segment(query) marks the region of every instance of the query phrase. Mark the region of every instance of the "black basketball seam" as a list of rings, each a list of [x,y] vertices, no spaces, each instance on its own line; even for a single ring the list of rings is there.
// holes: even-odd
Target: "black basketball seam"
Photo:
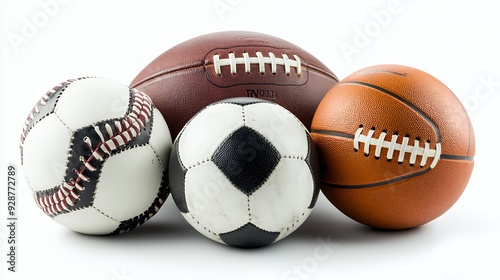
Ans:
[[[436,134],[437,138],[437,142],[440,143],[441,141],[441,135],[439,129],[435,123],[428,115],[415,105],[410,102],[409,101],[390,91],[379,86],[364,82],[358,81],[345,81],[347,82],[343,82],[339,83],[339,85],[344,84],[350,84],[363,86],[371,88],[381,92],[390,96],[401,102],[407,106],[409,107],[420,115],[429,123],[430,123],[434,130]]]
[[[424,170],[401,176],[391,179],[384,181],[373,183],[368,184],[350,185],[345,185],[333,184],[322,181],[323,186],[336,188],[349,189],[358,189],[375,187],[384,185],[394,183],[414,177],[416,177],[424,174],[432,170],[430,167]]]
[[[354,135],[352,134],[345,133],[333,131],[327,130],[317,130],[313,129],[312,131],[311,129],[311,133],[323,135],[327,136],[331,136],[343,138],[354,139]]]
[[[359,189],[375,187],[381,186],[398,182],[404,180],[422,175],[432,170],[429,166],[427,169],[398,177],[388,180],[380,182],[372,183],[368,184],[352,185],[347,185],[333,184],[323,181],[322,182],[323,187],[328,187],[346,189]],[[444,158],[443,160],[454,160],[452,159]]]
[[[441,159],[457,160],[464,161],[472,161],[474,160],[474,156],[463,156],[447,154],[442,154],[441,157]]]
[[[401,73],[389,70],[379,69],[367,69],[363,71],[360,71],[364,74],[369,73],[381,73],[379,72],[393,74],[398,76],[405,77],[407,76],[407,73]]]
[[[468,133],[468,140],[467,155],[468,157],[471,151],[472,135],[473,128],[472,127],[472,123],[469,116],[467,111],[456,95],[454,95],[456,99],[460,105],[467,119]],[[472,158],[474,157],[473,155]]]

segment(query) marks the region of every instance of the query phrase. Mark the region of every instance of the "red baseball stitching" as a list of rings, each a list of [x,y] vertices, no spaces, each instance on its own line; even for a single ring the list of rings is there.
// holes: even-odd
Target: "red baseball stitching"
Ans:
[[[29,114],[26,119],[23,128],[21,135],[21,142],[20,146],[22,150],[27,135],[28,135],[30,128],[30,122],[35,119],[35,116],[40,113],[40,107],[41,107],[45,106],[47,102],[53,94],[57,92],[59,89],[67,86],[73,82],[79,80],[77,79],[70,79],[68,80],[63,82],[54,87],[43,95],[41,99],[38,101]],[[80,78],[83,79],[85,78]]]
[[[93,172],[97,169],[90,162],[95,159],[102,161],[114,151],[126,145],[131,141],[144,129],[152,114],[152,103],[149,97],[136,89],[132,89],[134,94],[131,112],[122,120],[114,123],[115,128],[118,133],[115,136],[110,125],[106,123],[105,127],[109,140],[105,137],[98,126],[93,126],[101,140],[94,149],[90,139],[86,136],[83,140],[88,146],[92,153],[89,158],[79,157],[82,164],[80,170],[73,170],[77,175],[76,179],[69,182],[64,182],[59,186],[59,190],[51,195],[36,197],[35,200],[38,205],[46,214],[51,216],[66,211],[70,211],[69,207],[74,205],[80,196],[77,192],[86,190],[81,184],[82,180],[88,182],[89,178],[84,174],[88,171]]]

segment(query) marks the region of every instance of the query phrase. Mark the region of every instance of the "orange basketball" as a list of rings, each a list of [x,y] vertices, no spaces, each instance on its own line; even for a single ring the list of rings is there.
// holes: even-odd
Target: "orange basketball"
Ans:
[[[393,65],[381,65],[367,68],[352,74],[334,86],[321,101],[313,120],[311,133],[319,152],[323,166],[322,179],[322,192],[339,210],[356,221],[373,227],[385,229],[406,229],[424,224],[442,215],[458,200],[468,183],[474,165],[475,143],[472,125],[464,108],[454,94],[441,82],[427,73],[410,67]]]

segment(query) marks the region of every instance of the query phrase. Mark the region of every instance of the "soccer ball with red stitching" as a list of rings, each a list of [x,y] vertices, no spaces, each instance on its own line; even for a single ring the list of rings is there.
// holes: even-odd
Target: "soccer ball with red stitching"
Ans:
[[[159,209],[169,194],[169,190],[166,169],[172,144],[170,133],[167,124],[148,96],[137,90],[109,79],[101,78],[80,78],[69,80],[60,84],[45,94],[32,110],[25,123],[21,137],[21,157],[24,173],[38,206],[55,221],[70,229],[80,233],[100,235],[123,233],[135,228],[150,219]]]

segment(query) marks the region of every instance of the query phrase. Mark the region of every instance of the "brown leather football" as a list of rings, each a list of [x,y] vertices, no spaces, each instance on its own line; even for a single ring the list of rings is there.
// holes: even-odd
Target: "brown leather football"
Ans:
[[[387,229],[405,229],[425,224],[446,212],[459,198],[467,185],[473,168],[475,149],[474,133],[468,115],[455,95],[441,82],[427,73],[410,67],[391,65],[383,65],[367,68],[350,75],[334,86],[321,102],[312,122],[312,136],[317,146],[324,169],[322,192],[339,210],[356,221],[373,227]]]
[[[293,113],[309,128],[316,109],[322,98],[338,80],[334,73],[312,55],[297,46],[279,38],[259,33],[234,31],[209,34],[194,38],[171,48],[162,54],[145,67],[132,82],[131,85],[147,94],[166,119],[174,139],[189,119],[204,107],[214,102],[233,97],[253,97],[270,100],[279,104]]]

